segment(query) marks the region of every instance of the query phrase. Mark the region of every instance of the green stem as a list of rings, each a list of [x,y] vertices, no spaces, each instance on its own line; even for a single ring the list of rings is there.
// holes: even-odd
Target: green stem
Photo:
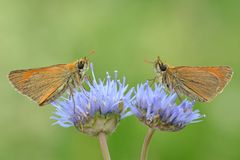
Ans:
[[[147,156],[148,148],[150,142],[155,130],[151,128],[149,128],[144,140],[143,146],[142,147],[141,156],[140,160],[146,160]]]
[[[111,160],[109,152],[107,143],[106,138],[106,136],[104,132],[100,132],[98,136],[101,150],[102,151],[103,159],[106,160]]]

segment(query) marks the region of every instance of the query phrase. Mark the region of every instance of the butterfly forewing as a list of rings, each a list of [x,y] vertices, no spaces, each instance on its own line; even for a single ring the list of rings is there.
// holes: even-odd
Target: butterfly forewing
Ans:
[[[177,82],[181,84],[173,84],[174,86],[178,85],[178,89],[185,94],[191,98],[196,99],[200,101],[209,101],[213,99],[218,93],[220,93],[229,81],[230,80],[232,75],[232,71],[230,67],[226,66],[212,67],[195,67],[183,66],[179,67],[169,68],[170,72],[172,72],[174,76],[175,79],[178,79],[174,82]]]
[[[58,64],[60,65],[56,65],[48,67],[35,69],[19,70],[14,71],[10,72],[9,76],[9,80],[11,81],[15,88],[23,94],[27,96],[38,103],[39,105],[43,105],[49,102],[49,100],[55,96],[58,96],[58,94],[63,92],[66,88],[64,85],[65,85],[69,78],[69,73],[71,73],[66,65],[62,64]]]

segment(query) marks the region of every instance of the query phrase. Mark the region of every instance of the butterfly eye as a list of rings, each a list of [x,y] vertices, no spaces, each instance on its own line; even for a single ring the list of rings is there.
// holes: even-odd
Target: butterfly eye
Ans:
[[[159,67],[161,71],[166,71],[167,70],[167,66],[161,63],[160,65],[159,63]]]
[[[82,61],[78,63],[78,69],[81,70],[84,68],[84,63]]]

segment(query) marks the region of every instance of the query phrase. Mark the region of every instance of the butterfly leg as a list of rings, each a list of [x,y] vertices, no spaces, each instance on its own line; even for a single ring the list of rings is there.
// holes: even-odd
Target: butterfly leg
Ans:
[[[176,92],[179,100],[181,103],[183,101],[180,95],[178,95],[180,94]]]
[[[174,91],[177,95],[180,102],[184,101],[183,100],[180,95],[180,92],[176,89],[180,87],[178,86],[182,86],[180,84],[176,84],[173,88]]]
[[[82,83],[83,82],[80,88],[80,89],[84,88],[82,89],[87,90],[86,86],[83,85],[84,82],[87,81],[91,84],[89,85],[93,85],[93,82],[90,76],[88,75],[84,75],[83,79]]]
[[[93,84],[92,78],[88,75],[85,75],[84,78],[84,80],[88,81],[90,84]]]
[[[70,96],[72,98],[74,107],[74,115],[76,111],[76,105],[74,97],[74,93],[73,89],[74,87],[70,84],[68,84],[69,89],[70,93],[69,98],[70,100]]]
[[[154,79],[149,79],[147,80],[151,82],[150,85],[152,87],[157,78],[157,77],[152,78]]]

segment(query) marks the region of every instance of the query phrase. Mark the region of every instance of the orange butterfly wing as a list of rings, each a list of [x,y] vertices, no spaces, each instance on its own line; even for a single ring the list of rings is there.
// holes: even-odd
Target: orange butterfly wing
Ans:
[[[215,96],[221,92],[230,80],[232,76],[232,71],[231,67],[227,66],[209,67],[199,67],[179,66],[181,67],[170,68],[170,71],[174,74],[176,79],[183,84],[182,89],[190,95],[186,95],[192,97],[193,96],[198,97],[200,101],[208,101],[212,100]]]
[[[69,78],[71,73],[68,66],[64,64],[58,64],[60,65],[55,65],[47,67],[35,69],[17,70],[10,72],[9,77],[9,79],[13,85],[18,91],[27,96],[38,103],[40,105],[44,105],[50,102],[48,102],[48,101],[59,96],[58,94],[63,92],[66,90],[66,86],[65,86]]]

